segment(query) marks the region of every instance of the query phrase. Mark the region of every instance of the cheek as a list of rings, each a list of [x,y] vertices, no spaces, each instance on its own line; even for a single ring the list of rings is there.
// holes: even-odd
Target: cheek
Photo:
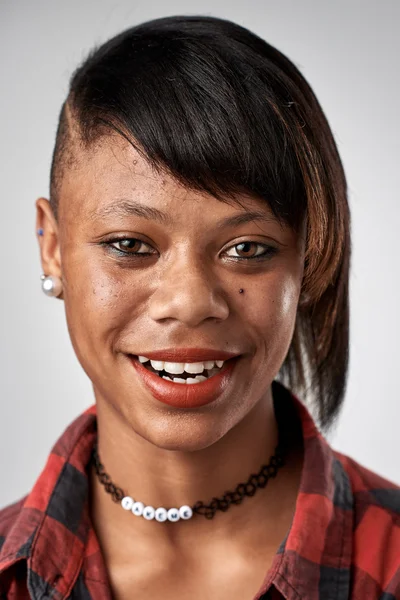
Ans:
[[[278,274],[270,278],[264,283],[245,290],[246,301],[246,319],[250,324],[257,338],[257,347],[268,357],[275,355],[279,358],[283,353],[282,362],[285,357],[291,341],[296,320],[298,301],[300,292],[298,278]]]
[[[91,259],[88,255],[77,262],[76,260],[66,261],[63,266],[63,272],[65,281],[64,290],[64,297],[66,317],[71,340],[78,356],[89,356],[93,357],[100,354],[106,348],[113,347],[117,333],[125,323],[135,318],[135,308],[140,305],[140,299],[136,297],[139,291],[122,282],[122,278],[115,275],[116,269],[112,277],[110,270],[105,269],[101,261]]]

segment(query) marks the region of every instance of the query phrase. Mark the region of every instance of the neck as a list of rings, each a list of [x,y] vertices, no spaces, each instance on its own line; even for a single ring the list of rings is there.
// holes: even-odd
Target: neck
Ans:
[[[278,443],[278,430],[273,408],[272,395],[270,390],[248,415],[217,442],[199,451],[187,452],[164,450],[152,444],[126,426],[120,415],[104,401],[98,401],[97,406],[99,458],[112,482],[135,500],[154,507],[177,508],[183,505],[192,506],[200,500],[207,504],[215,497],[221,497],[227,491],[233,491],[239,483],[245,483],[251,474],[258,472],[263,465],[268,463]],[[231,505],[226,512],[217,511],[212,520],[195,514],[191,520],[172,523],[160,523],[135,516],[114,502],[99,481],[93,468],[91,472],[91,513],[95,528],[103,543],[108,539],[109,553],[118,553],[117,548],[126,547],[132,539],[137,549],[139,540],[153,548],[179,546],[196,538],[196,546],[207,543],[216,536],[231,537],[233,532],[241,531],[250,536],[263,520],[265,530],[270,536],[283,514],[293,511],[293,494],[288,493],[289,488],[297,495],[301,469],[299,454],[288,449],[285,464],[263,489],[258,489],[253,497],[245,497],[240,505]]]

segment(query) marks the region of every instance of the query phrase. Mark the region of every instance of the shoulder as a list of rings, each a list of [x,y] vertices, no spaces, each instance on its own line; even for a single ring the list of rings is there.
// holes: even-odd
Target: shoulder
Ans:
[[[23,511],[23,507],[28,496],[24,497],[1,509],[0,512],[0,598],[11,598],[26,599],[30,598],[26,584],[27,578],[26,561],[21,561],[22,558],[26,558],[26,552],[27,548],[26,539],[28,534],[26,529],[21,521],[21,515]]]
[[[355,508],[366,508],[371,507],[371,510],[379,510],[380,514],[389,516],[394,520],[396,525],[399,525],[398,519],[400,516],[400,485],[399,485],[362,465],[350,457],[335,450],[334,455],[341,463],[350,481],[354,498]]]
[[[10,531],[15,523],[18,519],[27,496],[27,495],[18,500],[0,509],[0,551]]]
[[[341,463],[349,481],[353,498],[353,552],[352,561],[353,577],[355,589],[369,593],[371,598],[386,593],[388,600],[400,600],[400,486],[365,467],[350,457],[334,450],[334,454]]]

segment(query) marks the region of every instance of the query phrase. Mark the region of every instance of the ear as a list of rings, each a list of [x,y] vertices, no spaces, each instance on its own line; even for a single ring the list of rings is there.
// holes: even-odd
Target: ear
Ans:
[[[45,275],[54,275],[62,278],[61,261],[58,225],[54,216],[52,208],[49,201],[45,197],[41,197],[36,200],[36,234],[39,245],[42,270]],[[43,229],[43,235],[38,234],[39,229]],[[61,293],[58,299],[63,299],[63,294]]]

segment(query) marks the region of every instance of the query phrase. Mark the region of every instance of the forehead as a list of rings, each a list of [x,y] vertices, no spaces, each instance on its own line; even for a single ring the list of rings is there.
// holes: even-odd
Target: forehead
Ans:
[[[144,181],[148,189],[153,189],[158,185],[165,185],[166,177],[160,178],[143,157],[122,136],[110,133],[109,135],[104,135],[87,149],[78,144],[74,144],[74,160],[64,174],[62,192],[62,197],[67,197],[69,206],[73,203],[84,210],[90,210],[97,206],[111,191],[120,188],[136,190],[143,186]]]
[[[90,148],[86,150],[79,148],[74,166],[66,171],[61,189],[59,210],[60,220],[64,222],[82,223],[112,216],[124,216],[124,207],[130,199],[147,206],[157,208],[165,212],[176,212],[177,206],[182,211],[187,207],[192,210],[197,207],[201,211],[205,204],[217,216],[233,208],[241,210],[261,210],[275,219],[266,202],[244,194],[239,196],[242,209],[239,204],[227,198],[227,202],[221,202],[209,194],[188,189],[169,173],[158,171],[121,135],[111,133],[102,137]],[[122,210],[115,210],[116,206]]]

